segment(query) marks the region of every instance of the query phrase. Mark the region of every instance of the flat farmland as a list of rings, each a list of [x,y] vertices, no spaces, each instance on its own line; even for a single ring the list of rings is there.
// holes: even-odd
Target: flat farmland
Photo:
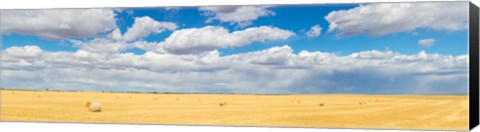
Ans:
[[[28,91],[12,90],[1,90],[1,121],[64,122],[95,123],[120,123],[143,124],[203,125],[238,126],[298,127],[331,128],[367,128],[390,129],[424,129],[447,130],[468,130],[468,96],[464,95],[366,95],[331,94],[286,95],[211,94],[163,94],[129,93],[89,92]],[[89,101],[98,101],[101,105],[101,112],[89,112],[85,105]]]

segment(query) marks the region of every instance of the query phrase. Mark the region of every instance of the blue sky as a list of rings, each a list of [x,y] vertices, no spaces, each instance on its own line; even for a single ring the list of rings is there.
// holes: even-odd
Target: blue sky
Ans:
[[[7,64],[2,67],[2,77],[11,77],[2,81],[2,87],[10,87],[30,89],[72,89],[79,90],[193,92],[259,93],[355,93],[378,94],[425,94],[466,93],[466,80],[468,61],[464,62],[468,52],[468,2],[433,2],[427,3],[333,4],[329,5],[239,6],[102,9],[26,10],[2,11],[2,33],[2,62]],[[138,78],[138,80],[111,76],[95,79],[89,78],[91,74],[69,72],[85,68],[85,72],[111,75],[145,74],[164,77],[154,80]],[[271,80],[267,79],[258,79],[257,81],[285,82],[284,86],[278,86],[264,82],[249,82],[249,78],[258,77],[257,72],[247,75],[241,72],[248,68],[259,69],[268,69],[258,72],[273,76]],[[196,82],[199,69],[202,75],[240,76],[221,82],[207,80]],[[32,86],[18,84],[26,75],[42,73],[33,83],[46,85]],[[75,87],[69,86],[73,80],[57,80],[64,76],[74,76],[85,81],[75,81]],[[298,72],[298,79],[289,79],[279,75]],[[351,81],[370,74],[379,74],[361,82]],[[51,70],[65,70],[65,74],[47,75]],[[181,82],[171,79],[186,76],[193,77]],[[432,75],[448,70],[451,75]],[[438,87],[438,83],[446,80],[451,83]],[[378,77],[383,76],[392,78],[389,82]],[[390,72],[391,68],[409,73]],[[335,68],[325,65],[321,62],[331,63]],[[409,66],[402,68],[396,67],[403,63]],[[387,90],[377,86],[397,88]],[[351,67],[342,67],[346,64],[355,65]],[[303,70],[291,70],[302,66]],[[358,70],[368,71],[377,68],[370,72],[358,72]],[[412,82],[408,86],[401,82]],[[280,67],[288,69],[274,70]],[[306,58],[313,61],[304,62]],[[305,79],[311,82],[300,82]],[[66,60],[56,60],[62,57]],[[293,80],[300,81],[285,83]],[[122,84],[125,80],[129,84]],[[450,9],[456,11],[444,11]]]
[[[467,46],[468,30],[450,31],[438,31],[430,29],[419,28],[408,32],[403,32],[377,37],[371,37],[364,35],[360,35],[343,38],[339,38],[333,33],[322,34],[320,37],[309,38],[303,33],[313,25],[319,24],[322,28],[322,33],[326,31],[329,24],[324,18],[328,13],[338,10],[346,10],[360,6],[357,4],[341,4],[335,5],[280,6],[270,9],[275,12],[275,16],[268,16],[257,19],[250,27],[265,25],[278,27],[284,29],[288,29],[295,32],[300,35],[285,41],[276,41],[265,44],[256,43],[249,46],[241,47],[233,49],[221,49],[222,55],[227,55],[244,52],[260,50],[268,47],[288,44],[297,52],[303,50],[314,51],[337,52],[346,55],[356,52],[367,50],[383,50],[388,49],[406,54],[415,54],[423,50],[428,52],[453,55],[458,55],[467,54]],[[134,23],[134,17],[140,17],[147,16],[159,21],[169,21],[177,23],[182,28],[202,27],[208,25],[222,26],[230,30],[236,30],[236,25],[231,24],[219,21],[214,21],[211,23],[205,23],[207,18],[195,7],[184,7],[182,8],[169,9],[161,8],[124,8],[122,12],[117,12],[116,23],[119,29],[124,32]],[[42,39],[38,36],[13,34],[3,35],[3,49],[13,46],[18,46],[29,45],[34,43],[39,45],[42,49],[50,51],[60,51],[62,50],[73,51],[77,50],[71,47],[69,43],[65,41],[55,41]],[[164,32],[162,33],[149,35],[145,40],[159,42],[168,37],[173,32]],[[418,45],[417,42],[425,38],[433,38],[437,40],[435,46],[426,48]],[[140,54],[144,52],[140,50],[131,50],[133,53]],[[419,33],[416,35],[412,32]]]

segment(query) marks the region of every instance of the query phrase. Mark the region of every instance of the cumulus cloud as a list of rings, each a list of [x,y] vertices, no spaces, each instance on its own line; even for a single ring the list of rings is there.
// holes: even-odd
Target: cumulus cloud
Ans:
[[[128,28],[127,31],[123,36],[124,40],[130,41],[133,40],[143,37],[147,36],[152,33],[159,33],[168,30],[172,31],[176,29],[177,27],[176,23],[170,22],[159,22],[147,16],[143,17],[139,17],[135,18],[134,25],[133,23],[132,27]],[[117,36],[118,38],[118,33]]]
[[[22,28],[2,23],[2,31],[40,36],[46,39],[66,39],[79,49],[75,51],[53,51],[43,50],[35,45],[7,47],[0,52],[2,87],[28,89],[40,89],[110,91],[139,91],[203,93],[266,93],[270,94],[301,93],[346,93],[387,94],[436,94],[467,93],[468,73],[468,55],[455,56],[429,53],[422,51],[416,54],[408,55],[388,50],[384,51],[373,50],[358,52],[342,56],[334,53],[317,51],[296,51],[288,45],[273,47],[261,50],[222,56],[218,50],[244,46],[259,42],[285,40],[295,35],[292,31],[266,26],[254,27],[233,31],[217,26],[209,26],[198,28],[189,28],[177,30],[175,23],[167,22],[160,22],[148,17],[135,18],[134,24],[123,34],[114,24],[111,28],[105,24],[94,23],[93,25],[103,25],[90,32],[92,23],[78,27],[63,29],[74,22],[67,21],[78,17],[87,20],[88,15],[71,13],[72,16],[53,18],[51,23],[62,26],[53,27],[47,23],[51,21],[42,21],[49,16],[33,11],[35,13],[22,15],[30,16],[48,27],[28,27],[35,29],[28,32]],[[372,22],[373,26],[360,27],[362,24],[348,22],[352,17],[359,20],[354,14],[360,10],[374,16],[379,14],[376,7],[369,7],[377,4],[369,4],[349,10],[341,11],[329,15],[331,24],[329,30],[345,35],[354,35],[364,31],[372,32],[373,36],[422,28],[431,28],[437,30],[457,30],[466,28],[453,23],[445,28],[428,22],[437,20],[441,26],[451,19],[463,18],[461,14],[453,17],[447,12],[445,19],[438,19],[436,15],[420,12],[433,20],[428,19],[413,29],[403,30],[391,29],[384,25],[399,24],[383,20],[379,22]],[[216,9],[212,7],[201,7],[211,21],[216,20],[246,26],[258,18],[275,14],[262,6],[242,6],[223,9]],[[168,30],[174,32],[161,42],[148,42],[141,39],[151,34],[160,33]],[[321,35],[321,27],[315,24],[306,35],[312,37]],[[419,6],[402,3],[401,9],[425,8],[430,4]],[[143,54],[124,52],[133,47],[145,50]],[[95,36],[99,33],[108,33],[103,36],[86,39],[69,39]],[[78,31],[87,30],[86,34],[74,33]],[[242,18],[237,18],[236,14],[247,15]],[[353,31],[345,31],[353,24]],[[400,24],[403,29],[410,26]],[[419,24],[417,20],[412,20],[414,24]],[[336,15],[344,15],[345,19]],[[413,14],[415,19],[420,16]],[[5,30],[4,25],[10,26]],[[20,23],[34,23],[28,21]]]
[[[287,63],[292,55],[293,50],[291,47],[284,45],[286,46],[278,47],[274,47],[267,49],[259,51],[247,53],[232,55],[225,58],[229,58],[226,60],[233,61],[230,63],[236,63],[238,62],[243,63],[247,63],[265,65],[281,65]]]
[[[106,36],[107,39],[120,41],[121,39],[122,41],[123,37],[119,28],[116,29],[112,31],[107,35]]]
[[[429,47],[433,46],[436,42],[436,40],[432,38],[428,38],[420,40],[419,39],[418,43],[420,46],[425,47]]]
[[[208,7],[200,7],[199,10],[204,12],[205,16],[209,17],[206,22],[210,22],[214,20],[218,20],[221,22],[228,22],[232,25],[236,23],[238,27],[245,27],[252,24],[252,21],[256,20],[261,17],[272,16],[276,15],[273,11],[269,10],[269,6],[210,6]]]
[[[131,48],[138,46],[138,48],[148,50],[153,50],[153,47],[148,47],[150,48],[144,47],[146,45],[139,42],[144,42],[141,38],[145,37],[151,34],[164,32],[166,30],[174,31],[178,26],[172,22],[160,22],[153,19],[147,16],[144,17],[137,17],[134,22],[132,26],[122,35],[120,29],[118,28],[108,33],[105,37],[101,37],[95,38],[88,40],[69,40],[73,45],[73,46],[85,51],[101,53],[114,53],[124,51]]]
[[[317,25],[312,26],[308,32],[306,32],[306,35],[309,37],[316,37],[320,35],[321,33],[322,28],[317,24]]]
[[[11,47],[5,50],[5,53],[10,55],[11,56],[21,58],[32,58],[40,56],[43,50],[40,47],[36,46],[30,46],[30,45],[28,46],[21,47],[15,46]]]
[[[213,51],[217,49],[239,47],[249,45],[256,42],[261,42],[281,40],[285,40],[295,35],[292,31],[267,26],[253,27],[242,30],[232,31],[219,26],[207,26],[200,28],[189,28],[177,30],[172,33],[162,42],[149,42],[142,40],[132,39],[136,41],[125,41],[130,39],[124,39],[128,38],[130,29],[123,36],[119,29],[114,30],[104,38],[96,38],[88,41],[70,40],[74,45],[82,50],[97,52],[116,52],[123,51],[129,48],[138,48],[147,51],[159,53],[186,54],[198,54]],[[144,27],[143,25],[138,27]],[[137,39],[138,37],[132,37]],[[145,32],[146,34],[150,33]]]
[[[296,34],[292,32],[287,30],[280,29],[275,27],[262,26],[258,27],[253,27],[242,30],[230,32],[229,30],[222,27],[212,26],[207,26],[200,28],[191,28],[178,30],[174,32],[167,38],[156,47],[160,47],[167,51],[171,53],[179,54],[202,53],[200,52],[210,51],[223,48],[239,47],[251,44],[255,42],[261,42],[279,40],[285,40]]]
[[[70,40],[70,41],[73,45],[81,50],[89,51],[89,52],[108,53],[113,53],[123,51],[131,47],[125,42],[123,41],[117,41],[101,38],[95,38],[89,41]]]
[[[330,24],[327,32],[336,32],[338,36],[351,36],[365,33],[369,36],[373,37],[402,32],[411,31],[420,28],[425,28],[437,30],[445,30],[450,31],[466,29],[468,25],[468,2],[419,2],[417,3],[375,3],[364,5],[351,9],[334,11],[329,13],[325,18]]]
[[[114,11],[109,9],[51,9],[47,10],[3,10],[1,17],[1,32],[4,34],[16,33],[26,35],[34,35],[45,39],[54,40],[62,40],[72,38],[86,38],[93,37],[100,33],[112,30],[116,28],[115,17]]]
[[[468,55],[455,56],[436,54],[429,54],[424,51],[411,55],[406,55],[391,51],[379,51],[375,50],[353,53],[349,55],[341,56],[334,53],[315,51],[301,51],[296,54],[289,45],[256,51],[225,56],[220,56],[219,52],[215,50],[199,54],[174,54],[150,52],[138,55],[131,53],[117,53],[105,54],[83,50],[79,50],[74,52],[60,51],[55,52],[45,51],[36,46],[11,47],[3,50],[1,59],[2,65],[2,87],[10,87],[32,89],[92,90],[117,91],[146,91],[169,92],[199,92],[222,93],[340,93],[395,94],[436,94],[467,93]]]

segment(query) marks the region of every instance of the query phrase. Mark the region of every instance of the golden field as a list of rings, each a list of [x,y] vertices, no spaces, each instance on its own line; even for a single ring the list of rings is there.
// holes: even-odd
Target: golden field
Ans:
[[[238,95],[216,94],[157,94],[123,93],[79,92],[32,91],[1,90],[1,121],[24,121],[69,122],[118,123],[151,124],[216,125],[227,126],[259,126],[292,127],[344,128],[368,128],[391,129],[424,129],[447,130],[468,130],[468,96],[418,95],[352,95],[330,94],[304,95]],[[94,100],[101,102],[102,112],[89,112],[85,106],[85,103]]]

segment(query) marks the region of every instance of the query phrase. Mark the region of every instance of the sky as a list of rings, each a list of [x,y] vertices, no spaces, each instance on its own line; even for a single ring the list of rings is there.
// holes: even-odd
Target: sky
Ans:
[[[199,93],[294,94],[317,94],[328,93],[363,94],[468,94],[468,2],[419,2],[413,3],[320,4],[312,5],[253,5],[231,6],[179,7],[76,9],[1,10],[1,64],[0,83],[2,88],[43,90],[114,91]]]

